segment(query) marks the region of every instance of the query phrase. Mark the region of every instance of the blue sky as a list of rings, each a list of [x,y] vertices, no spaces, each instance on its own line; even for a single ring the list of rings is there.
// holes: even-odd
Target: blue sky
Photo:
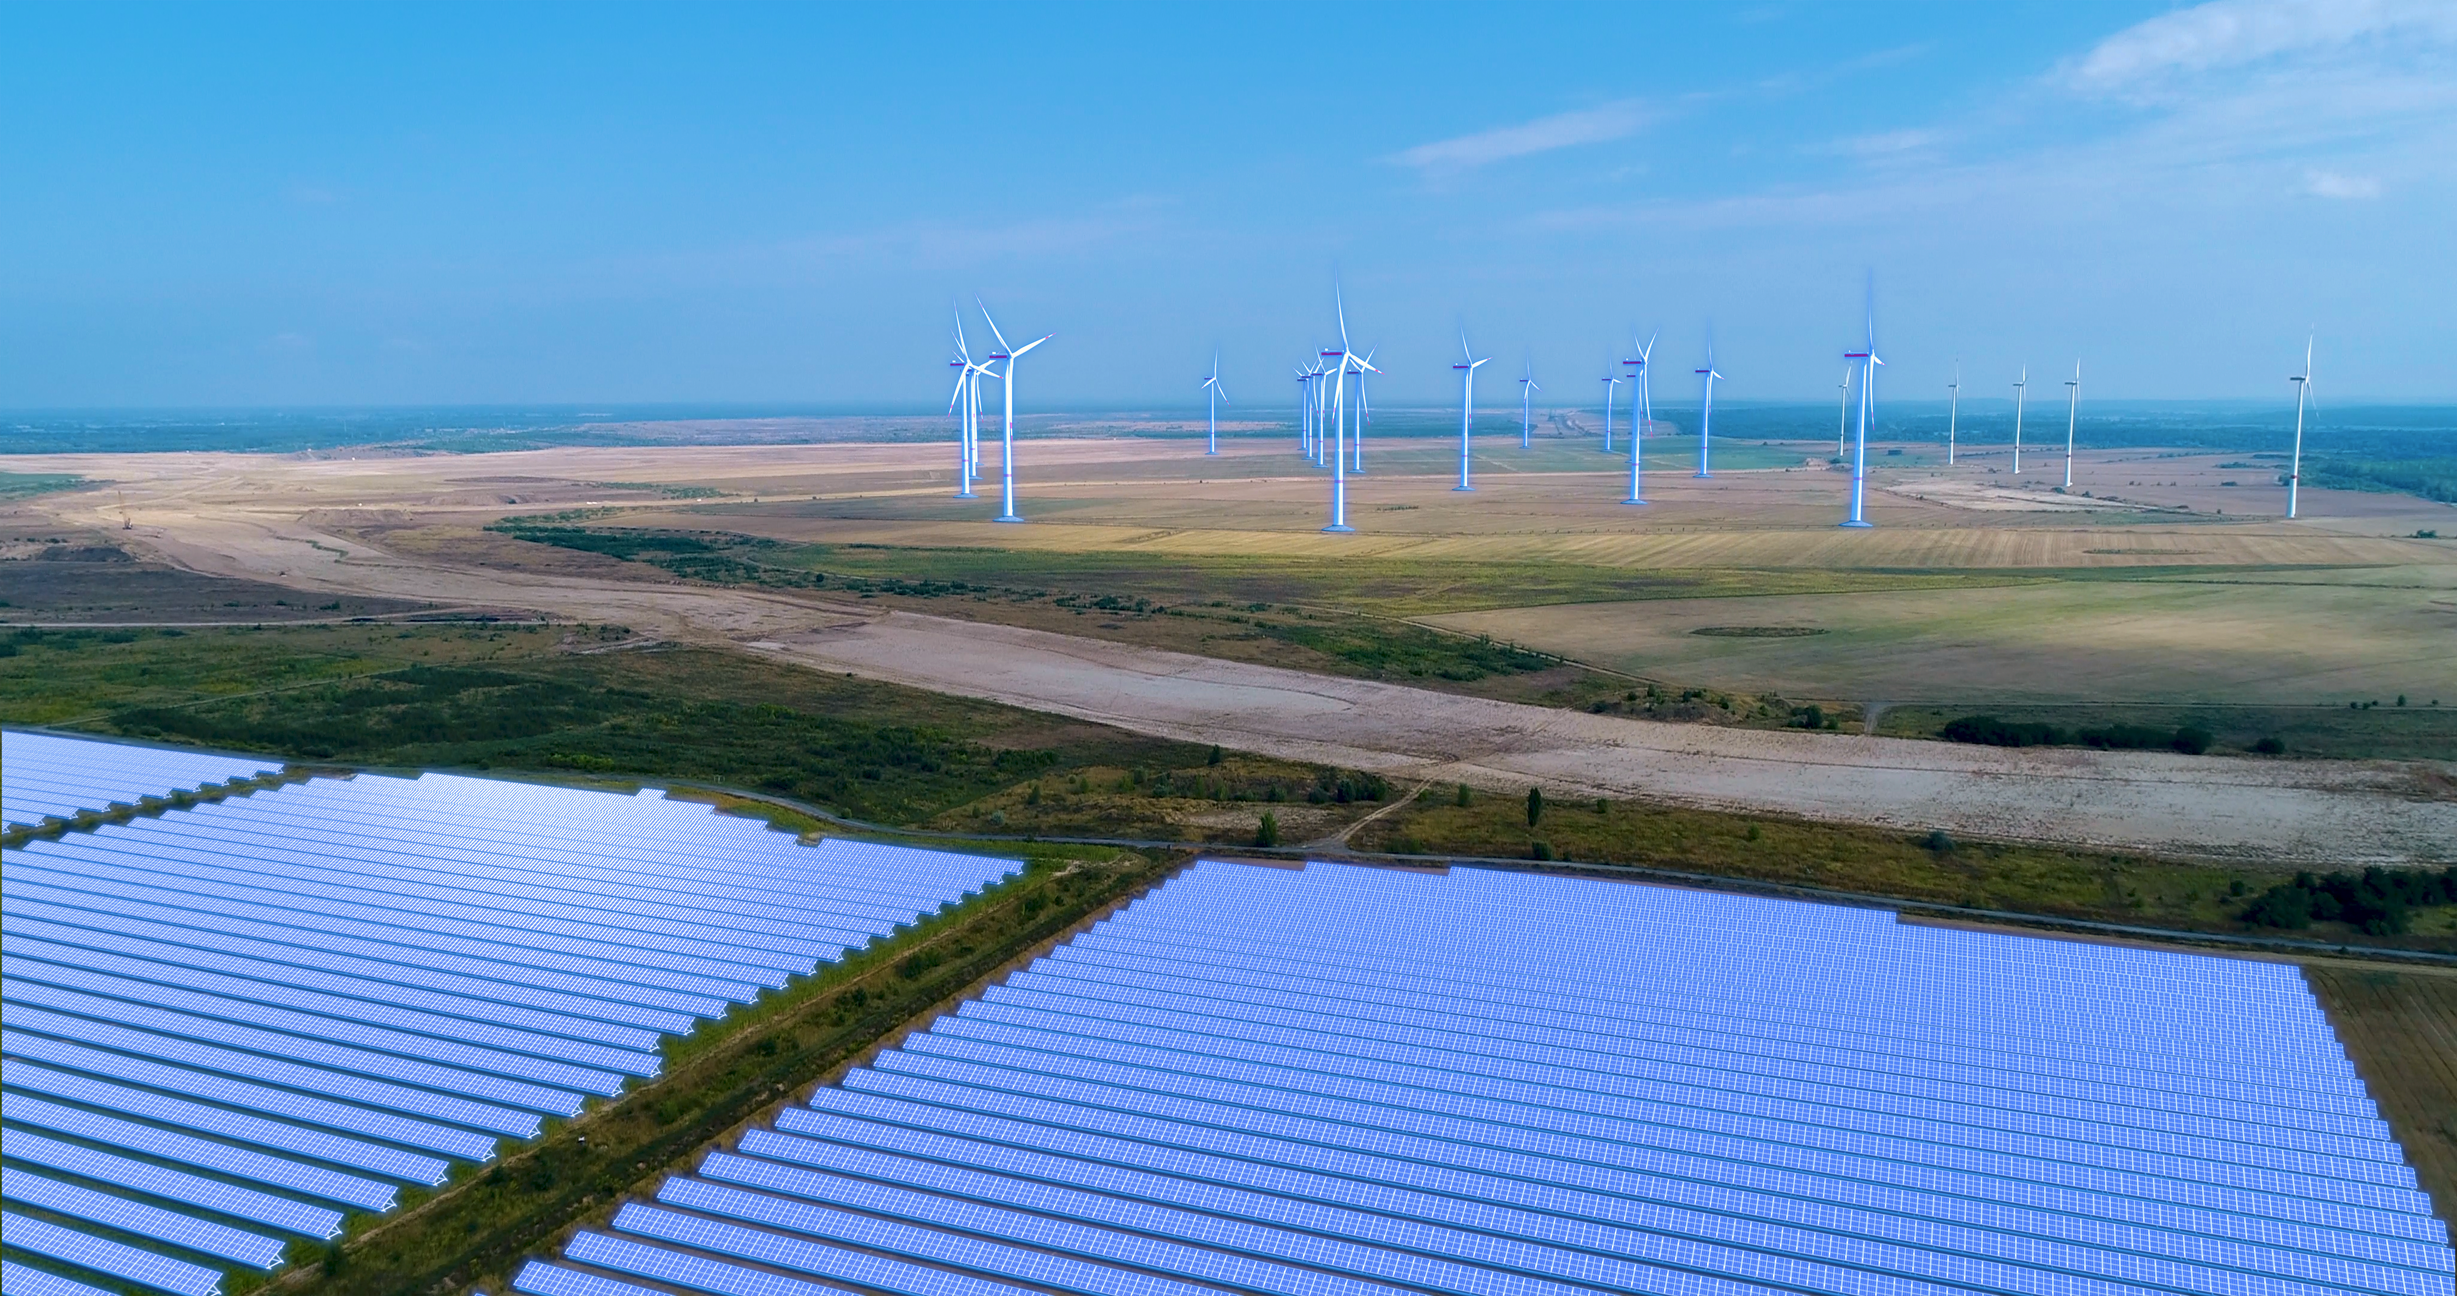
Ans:
[[[1830,395],[1872,277],[1890,397],[1939,396],[1958,355],[1969,392],[2001,391],[2021,363],[2056,381],[2080,359],[2090,395],[2127,398],[2282,397],[2308,325],[2321,332],[2317,389],[2335,399],[2457,399],[2457,2],[2224,0],[2211,5],[1255,6],[4,6],[0,16],[0,407],[673,401],[904,407],[944,399],[948,302],[981,293],[1010,333],[1059,333],[1018,372],[1019,396],[1043,405],[1192,404],[1216,345],[1231,397],[1276,409],[1294,390],[1288,367],[1332,336],[1332,282],[1344,284],[1353,334],[1388,372],[1377,402],[1447,398],[1461,323],[1504,380],[1480,385],[1498,407],[1527,359],[1555,398],[1579,404],[1636,331],[1662,330],[1665,368],[1691,368],[1712,331],[1728,399]]]

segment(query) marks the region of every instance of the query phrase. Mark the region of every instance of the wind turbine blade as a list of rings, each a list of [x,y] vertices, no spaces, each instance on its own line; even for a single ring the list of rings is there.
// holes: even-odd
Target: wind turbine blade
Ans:
[[[986,305],[977,296],[976,301],[1002,351],[1009,350],[991,315],[987,310]]]

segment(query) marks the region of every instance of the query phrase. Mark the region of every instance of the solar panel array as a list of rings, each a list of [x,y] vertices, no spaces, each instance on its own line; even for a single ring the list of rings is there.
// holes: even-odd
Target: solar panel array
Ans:
[[[1223,1289],[1280,1296],[1555,1296],[1607,1292],[1664,1296],[2194,1293],[2198,1296],[2447,1295],[2453,1279],[2447,1236],[2294,967],[1898,924],[1887,913],[1490,871],[1437,875],[1317,865],[1300,872],[1205,862],[741,1140],[515,1276],[527,1296],[827,1296],[845,1286],[909,1296],[1205,1296]]]
[[[163,749],[10,730],[0,732],[0,822],[12,827],[36,826],[52,818],[65,819],[117,805],[135,805],[146,799],[276,773],[284,766],[279,759]]]
[[[337,1236],[345,1212],[390,1210],[403,1186],[441,1184],[454,1161],[487,1161],[499,1147],[659,1071],[661,1043],[1021,869],[1020,861],[840,843],[813,850],[758,824],[648,792],[633,796],[434,775],[412,780],[363,776],[298,784],[9,850],[0,882],[0,994],[6,1001],[0,1120],[7,1296],[87,1296],[99,1275],[184,1296],[211,1296],[226,1270],[278,1265],[287,1243]]]

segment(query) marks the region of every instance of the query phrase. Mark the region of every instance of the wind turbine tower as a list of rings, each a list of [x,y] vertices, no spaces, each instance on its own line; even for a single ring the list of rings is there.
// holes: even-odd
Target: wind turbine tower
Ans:
[[[2025,364],[2021,370],[2021,376],[2013,386],[2016,393],[2016,415],[2012,453],[2012,472],[2018,477],[2021,472],[2021,459],[2023,416],[2023,403],[2027,381],[2027,368]]]
[[[1958,422],[1959,367],[1957,358],[1954,381],[1948,385],[1950,395],[1949,404],[1949,426],[1948,463],[1951,467],[1955,463],[1956,441],[1956,434]]]
[[[1522,388],[1522,450],[1531,449],[1531,392],[1541,388],[1532,377],[1532,369],[1531,365],[1526,368],[1521,380]]]
[[[1216,355],[1211,376],[1202,385],[1209,399],[1209,412],[1207,442],[1207,455],[1218,455],[1216,415],[1217,404],[1225,399],[1219,380]]]
[[[1642,492],[1642,465],[1643,441],[1651,416],[1651,388],[1649,363],[1655,338],[1651,336],[1639,349],[1638,357],[1623,363],[1634,368],[1634,415],[1630,440],[1630,494],[1622,503],[1632,505],[1646,505]]]
[[[1616,387],[1624,380],[1617,374],[1609,372],[1601,379],[1606,388],[1606,400],[1603,429],[1603,447],[1606,454],[1611,452],[1613,441],[1614,396]]]
[[[1461,338],[1464,363],[1453,365],[1453,370],[1463,372],[1463,398],[1460,452],[1459,483],[1453,490],[1465,492],[1474,490],[1470,480],[1471,426],[1473,403],[1473,376],[1476,369],[1489,361],[1490,357],[1480,359],[1473,356],[1462,330]]]
[[[973,472],[972,448],[974,405],[972,389],[975,375],[973,363],[959,355],[958,359],[950,361],[950,366],[959,368],[958,379],[949,403],[949,412],[958,416],[959,488],[954,497],[960,499],[978,498],[971,488]]]
[[[2296,430],[2288,480],[2287,519],[2294,519],[2298,516],[2300,465],[2300,451],[2303,434],[2306,397],[2310,389],[2312,366],[2312,340],[2308,335],[2306,364],[2303,375],[2289,377],[2296,384],[2297,398],[2297,413]]]
[[[1876,354],[1873,339],[1873,315],[1868,328],[1868,345],[1862,353],[1849,353],[1845,358],[1858,361],[1861,367],[1858,434],[1855,448],[1849,516],[1841,525],[1850,528],[1866,528],[1871,526],[1864,516],[1865,490],[1865,467],[1868,427],[1873,401],[1874,369],[1884,363]]]
[[[2069,406],[2068,437],[2064,458],[2064,488],[2069,492],[2073,485],[2073,465],[2074,435],[2081,370],[2081,364],[2077,359],[2075,379],[2065,381],[2069,391]]]
[[[1847,452],[1847,437],[1849,418],[1849,406],[1850,378],[1856,367],[1847,363],[1844,380],[1839,384],[1837,457]]]
[[[1356,357],[1349,342],[1344,317],[1344,303],[1334,291],[1342,346],[1337,352],[1326,351],[1322,353],[1325,358],[1336,358],[1338,362],[1333,370],[1331,464],[1333,475],[1330,523],[1322,530],[1334,533],[1351,533],[1354,529],[1345,520],[1345,480],[1347,417],[1345,406],[1346,377],[1350,372],[1356,373],[1361,381],[1365,372],[1377,372],[1368,360]]]
[[[1004,404],[1002,438],[1002,512],[994,521],[1004,523],[1020,523],[1025,520],[1016,512],[1015,501],[1013,434],[1014,430],[1013,379],[1017,359],[1049,340],[1055,335],[1046,335],[1019,348],[1012,348],[1007,345],[984,304],[980,306],[1000,349],[989,357],[992,362],[1005,361],[1001,374]]]
[[[1704,391],[1701,418],[1699,467],[1695,477],[1703,479],[1711,477],[1709,462],[1709,444],[1711,424],[1712,395],[1715,382],[1724,377],[1715,369],[1710,342],[1706,367],[1694,371],[1702,377]]]

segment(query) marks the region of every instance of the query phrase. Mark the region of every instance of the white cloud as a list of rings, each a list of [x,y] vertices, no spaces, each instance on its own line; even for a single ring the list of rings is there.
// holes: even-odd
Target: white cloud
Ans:
[[[1508,159],[1580,145],[1607,142],[1631,136],[1661,116],[1637,99],[1625,99],[1585,109],[1562,113],[1513,126],[1502,127],[1412,147],[1384,159],[1429,173],[1446,173],[1472,169]]]
[[[2304,190],[2311,195],[2325,198],[2345,200],[2362,200],[2379,198],[2383,192],[2381,183],[2376,177],[2352,176],[2333,171],[2316,169],[2306,172]]]
[[[1946,140],[1946,132],[1938,129],[1904,129],[1841,139],[1828,145],[1826,151],[1846,156],[1868,159],[1883,159],[1933,149]]]
[[[2169,77],[2243,65],[2283,55],[2321,53],[2389,35],[2457,40],[2457,6],[2442,0],[2215,0],[2142,22],[2105,39],[2066,69],[2068,80],[2081,90],[2103,93],[2135,92]]]

